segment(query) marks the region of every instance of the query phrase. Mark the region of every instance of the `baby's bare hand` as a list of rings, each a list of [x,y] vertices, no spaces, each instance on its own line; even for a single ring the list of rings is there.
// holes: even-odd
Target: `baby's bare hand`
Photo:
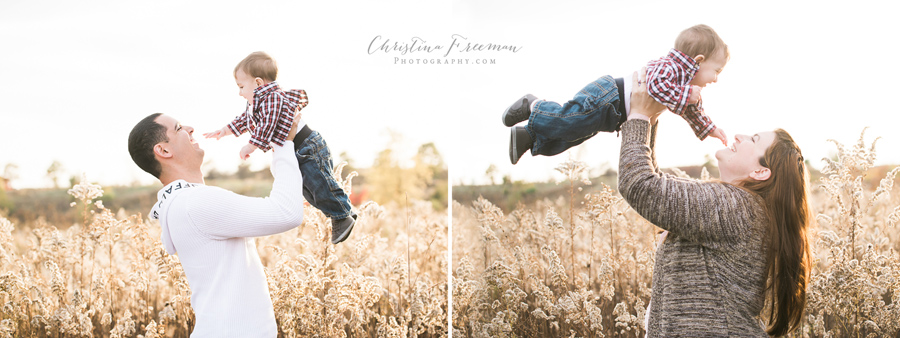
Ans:
[[[205,138],[214,138],[218,140],[219,139],[222,137],[221,132],[221,130],[216,130],[218,131],[210,132],[202,134]]]
[[[720,140],[725,146],[728,146],[727,136],[724,131],[720,128],[716,127],[710,135],[711,136],[715,138]]]
[[[239,154],[241,159],[241,160],[245,160],[249,158],[250,154],[255,151],[257,147],[251,144],[248,144],[241,148],[241,149]]]
[[[215,132],[204,133],[203,136],[207,138],[214,138],[218,140],[223,137],[228,135],[231,134],[230,129],[227,127],[223,127],[222,129],[214,131]]]

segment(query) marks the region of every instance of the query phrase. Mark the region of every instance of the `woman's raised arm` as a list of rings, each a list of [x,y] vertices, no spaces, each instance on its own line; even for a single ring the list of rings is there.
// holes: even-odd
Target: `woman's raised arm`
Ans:
[[[622,143],[620,152],[618,189],[629,205],[643,217],[655,225],[681,237],[708,245],[725,241],[731,242],[746,231],[747,222],[734,222],[732,218],[735,214],[743,214],[738,218],[749,217],[765,217],[754,213],[758,209],[746,202],[753,197],[750,193],[729,184],[720,182],[704,182],[692,179],[683,179],[656,171],[651,148],[655,137],[650,123],[658,117],[664,107],[653,100],[646,92],[646,84],[641,80],[636,81],[631,97],[631,111],[626,122],[622,127]]]

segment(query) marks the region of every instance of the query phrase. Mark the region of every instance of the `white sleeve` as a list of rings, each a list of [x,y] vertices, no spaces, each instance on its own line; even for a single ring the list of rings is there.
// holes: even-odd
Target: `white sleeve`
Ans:
[[[221,188],[203,189],[191,194],[188,211],[191,221],[199,231],[214,238],[256,237],[281,233],[299,226],[303,220],[302,178],[297,159],[293,152],[293,142],[288,141],[282,146],[274,146],[272,166],[274,181],[269,197],[247,197]]]

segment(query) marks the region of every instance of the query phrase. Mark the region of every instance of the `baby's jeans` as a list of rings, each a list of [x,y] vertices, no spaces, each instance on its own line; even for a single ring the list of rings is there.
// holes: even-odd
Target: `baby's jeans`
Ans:
[[[539,155],[552,156],[578,145],[592,137],[598,132],[607,132],[618,131],[627,118],[624,103],[624,87],[621,79],[615,79],[607,75],[592,82],[577,93],[574,98],[563,105],[552,101],[540,100],[534,106],[525,129],[533,141],[532,155]]]
[[[352,213],[350,201],[343,188],[333,175],[333,163],[330,151],[325,141],[317,131],[310,130],[308,126],[304,126],[294,139],[295,145],[295,150],[303,180],[303,194],[308,203],[321,211],[333,220],[339,220],[349,217]]]

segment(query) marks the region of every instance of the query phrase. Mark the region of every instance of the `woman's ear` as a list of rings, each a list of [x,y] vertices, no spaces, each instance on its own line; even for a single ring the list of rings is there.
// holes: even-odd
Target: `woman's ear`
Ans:
[[[695,62],[700,63],[704,61],[705,60],[705,56],[701,54],[693,58]]]
[[[770,178],[771,172],[772,171],[768,168],[763,167],[758,169],[751,172],[749,176],[751,176],[749,177],[758,181],[764,181]]]

